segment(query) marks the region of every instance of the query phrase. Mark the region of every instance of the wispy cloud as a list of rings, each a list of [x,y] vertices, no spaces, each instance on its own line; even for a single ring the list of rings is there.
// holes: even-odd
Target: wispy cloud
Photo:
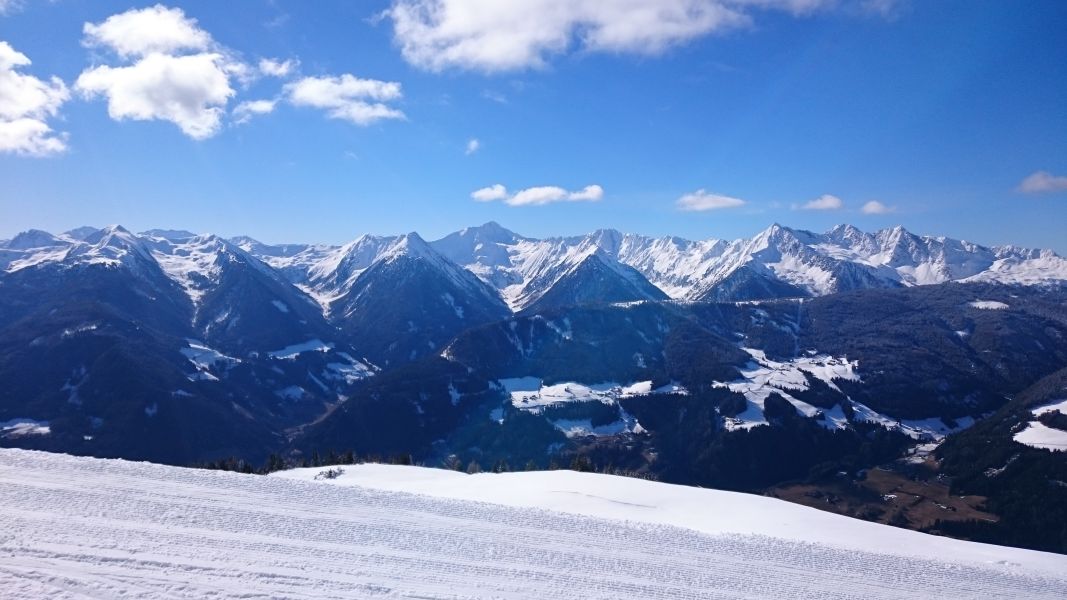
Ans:
[[[283,60],[264,58],[259,61],[258,66],[259,72],[264,75],[272,77],[284,78],[294,71],[299,64],[299,61],[292,59]]]
[[[465,150],[465,154],[469,155],[473,154],[479,150],[481,146],[480,140],[476,138],[472,138],[467,142]]]
[[[604,192],[602,187],[595,184],[587,186],[577,191],[569,191],[559,186],[539,186],[522,189],[511,195],[503,184],[496,184],[474,191],[471,195],[472,199],[481,202],[501,201],[510,206],[529,206],[544,205],[559,202],[597,202],[603,198]]]
[[[508,104],[508,98],[503,94],[499,92],[491,90],[483,90],[481,95],[484,98],[497,103],[502,104]]]
[[[709,193],[704,189],[700,189],[694,192],[686,194],[677,199],[675,204],[679,210],[691,212],[700,212],[730,208],[739,207],[746,204],[745,200],[719,194]]]
[[[243,124],[249,122],[254,117],[271,113],[275,109],[277,102],[274,100],[261,99],[242,102],[235,107],[233,111],[234,122],[238,124]]]
[[[1017,187],[1017,191],[1031,194],[1067,191],[1067,176],[1060,176],[1054,175],[1046,171],[1037,171],[1023,179]]]
[[[7,14],[13,13],[19,10],[23,7],[23,0],[0,0],[0,16]]]
[[[405,113],[387,104],[403,97],[400,83],[369,79],[362,79],[350,74],[344,74],[339,76],[307,77],[285,85],[284,90],[290,103],[297,106],[311,107],[325,110],[330,118],[345,120],[358,125],[368,125],[378,121],[392,119],[406,119]]]

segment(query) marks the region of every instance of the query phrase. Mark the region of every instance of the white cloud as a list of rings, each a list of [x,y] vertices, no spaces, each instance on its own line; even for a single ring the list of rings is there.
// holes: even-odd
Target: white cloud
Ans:
[[[486,202],[506,199],[508,196],[505,186],[498,184],[494,184],[494,185],[476,190],[470,196],[475,200],[481,202]]]
[[[509,206],[533,206],[559,202],[596,202],[603,198],[603,188],[597,184],[589,185],[578,191],[569,191],[559,186],[539,186],[527,188],[510,195],[505,187],[499,183],[495,185],[477,190],[470,195],[475,201],[486,202],[501,200]]]
[[[843,5],[870,0],[472,0],[395,0],[381,16],[392,21],[395,42],[406,60],[417,67],[433,71],[455,68],[493,72],[542,67],[550,57],[575,49],[593,52],[624,53],[651,55],[704,36],[752,26],[754,12],[762,10],[779,10],[801,16]]]
[[[192,50],[201,51],[209,49],[213,44],[211,36],[205,31],[199,28],[195,19],[187,18],[181,9],[158,5],[140,10],[134,9],[111,16],[100,24],[84,23],[83,30],[85,35],[84,44],[91,47],[107,46],[124,58],[144,56],[154,53],[172,54],[180,50]]]
[[[256,116],[272,113],[276,106],[276,100],[260,100],[244,101],[237,105],[233,110],[234,121],[238,124],[243,124],[248,122]]]
[[[330,118],[347,120],[358,125],[367,125],[383,119],[402,119],[406,118],[403,112],[384,103],[402,98],[401,84],[370,79],[361,79],[349,74],[344,74],[338,77],[307,77],[286,85],[285,91],[290,102],[295,105],[324,109]]]
[[[563,201],[568,198],[568,192],[563,188],[556,186],[538,186],[521,190],[504,201],[509,205],[513,206],[534,205],[542,205],[555,202]]]
[[[130,66],[120,67],[99,66],[82,72],[74,86],[89,98],[104,94],[108,100],[108,112],[113,120],[166,120],[174,123],[187,135],[198,140],[210,137],[219,130],[225,105],[235,92],[229,85],[229,77],[221,65],[222,55],[211,53],[183,56],[151,54]]]
[[[835,196],[829,194],[825,194],[804,204],[800,208],[804,210],[837,210],[843,208],[843,203],[841,199]]]
[[[46,122],[48,118],[56,116],[61,105],[70,98],[68,87],[58,78],[54,77],[47,81],[18,72],[23,67],[29,66],[31,62],[27,56],[17,51],[8,42],[0,41],[0,153],[10,153],[31,156],[44,156],[57,154],[66,150],[65,135],[55,133]]]
[[[577,192],[571,192],[568,197],[568,200],[573,201],[598,201],[602,199],[603,195],[603,189],[601,186],[594,184],[595,185],[590,185]]]
[[[1020,182],[1017,190],[1024,193],[1042,193],[1067,191],[1067,176],[1060,176],[1054,175],[1046,171],[1037,171],[1028,176]]]
[[[293,59],[289,59],[282,61],[271,59],[261,59],[258,64],[259,72],[266,76],[282,78],[287,76],[298,66],[299,62]]]
[[[470,155],[476,152],[480,149],[481,143],[477,138],[471,138],[467,143],[465,151],[465,155]]]
[[[85,35],[83,42],[88,47],[107,47],[128,64],[118,66],[100,65],[85,70],[77,79],[74,87],[88,98],[100,96],[107,98],[109,115],[116,120],[164,120],[176,124],[186,135],[199,140],[210,137],[219,131],[226,106],[235,93],[230,84],[232,78],[245,83],[255,75],[252,68],[232,57],[232,53],[215,43],[210,34],[199,28],[195,19],[186,17],[181,9],[157,5],[144,9],[133,9],[110,17],[98,24],[86,23],[83,28]]]
[[[542,66],[547,55],[562,53],[579,40],[582,47],[591,50],[650,54],[715,30],[737,26],[748,22],[743,15],[712,0],[627,0],[611,2],[600,0],[534,0],[503,2],[496,0],[397,0],[385,14],[393,21],[395,39],[405,59],[418,67],[434,71],[452,67],[490,71],[499,71]]]
[[[700,189],[695,192],[683,195],[676,201],[676,205],[679,210],[686,211],[708,211],[743,206],[746,202],[740,199],[713,193],[709,193],[704,189]]]
[[[887,214],[893,212],[895,208],[888,206],[883,203],[876,200],[871,200],[864,204],[861,209],[862,213],[872,215]]]

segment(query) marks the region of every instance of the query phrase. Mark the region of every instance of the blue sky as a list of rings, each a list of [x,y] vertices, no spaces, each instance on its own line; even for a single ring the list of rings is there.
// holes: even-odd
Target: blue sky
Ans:
[[[592,1],[397,0],[342,3],[266,1],[132,3],[97,0],[0,0],[0,80],[0,238],[31,227],[55,231],[117,222],[136,230],[161,227],[250,235],[268,241],[343,242],[364,233],[418,231],[429,239],[491,219],[532,237],[580,233],[606,227],[647,234],[734,238],[751,235],[773,222],[820,231],[846,221],[867,230],[901,224],[916,233],[1067,250],[1067,3],[1057,0],[1020,3],[1008,0],[664,0]],[[13,93],[13,83],[40,92],[36,97]],[[507,191],[483,192],[478,202],[471,193],[498,184]],[[18,125],[50,128],[34,138]],[[189,66],[179,77],[168,60]]]

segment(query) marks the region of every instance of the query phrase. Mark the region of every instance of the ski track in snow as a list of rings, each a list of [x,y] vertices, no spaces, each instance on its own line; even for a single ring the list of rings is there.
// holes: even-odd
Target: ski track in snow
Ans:
[[[540,598],[858,598],[1060,598],[1067,585],[1063,567],[1046,571],[1010,564],[971,565],[900,557],[750,535],[709,535],[676,527],[584,517],[555,512],[295,480],[0,449],[0,596],[14,598]],[[1004,549],[1004,556],[1035,556],[1048,567],[1067,564],[1055,555]]]

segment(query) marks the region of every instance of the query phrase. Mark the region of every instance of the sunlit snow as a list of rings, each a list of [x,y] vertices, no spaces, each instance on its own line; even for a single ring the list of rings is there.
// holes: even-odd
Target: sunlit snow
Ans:
[[[1050,427],[1036,420],[1032,420],[1026,424],[1025,428],[1015,434],[1013,439],[1017,442],[1036,448],[1067,452],[1067,431]],[[1067,416],[1067,399],[1049,402],[1032,410],[1032,415],[1036,417],[1048,412],[1057,411]]]
[[[473,475],[412,467],[344,466],[340,478],[314,480],[321,468],[260,476],[0,449],[0,595],[21,598],[368,598],[663,599],[906,598],[1060,598],[1067,585],[1067,556],[942,538],[857,520],[769,498],[571,471]]]

